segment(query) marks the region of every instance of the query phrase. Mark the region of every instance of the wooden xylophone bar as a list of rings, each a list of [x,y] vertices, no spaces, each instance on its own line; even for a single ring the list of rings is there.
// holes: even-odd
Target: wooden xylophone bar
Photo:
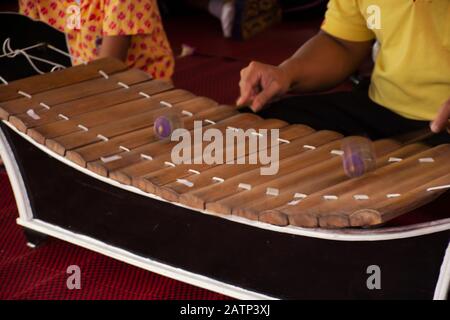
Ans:
[[[210,99],[196,96],[188,91],[176,89],[170,83],[150,79],[148,75],[138,70],[128,70],[118,62],[107,59],[57,72],[2,85],[0,95],[0,117],[50,150],[99,175],[195,209],[223,215],[235,215],[280,226],[339,228],[378,225],[434,199],[445,191],[449,182],[450,146],[442,145],[432,148],[420,143],[405,145],[390,139],[374,142],[377,158],[377,170],[357,179],[348,179],[342,168],[341,134],[330,131],[316,131],[304,125],[291,125],[278,119],[264,119],[254,114],[239,113],[235,108],[218,104]],[[154,134],[153,122],[156,117],[167,113],[176,114],[183,120],[184,128],[193,133],[194,121],[201,121],[205,128],[214,128],[223,133],[231,129],[279,129],[280,136],[277,142],[280,152],[278,173],[274,175],[260,175],[261,164],[250,164],[248,160],[254,154],[246,147],[244,156],[234,155],[234,163],[241,159],[243,164],[230,163],[220,164],[175,164],[171,162],[171,152],[177,142],[159,140]],[[240,146],[236,140],[232,145],[223,145],[223,153]],[[205,147],[208,143],[202,142],[200,147]]]

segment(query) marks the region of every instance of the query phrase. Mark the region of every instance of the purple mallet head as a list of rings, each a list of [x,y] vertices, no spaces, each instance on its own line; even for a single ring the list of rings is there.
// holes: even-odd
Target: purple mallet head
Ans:
[[[172,122],[169,118],[164,116],[157,117],[154,123],[154,129],[155,135],[161,139],[169,138],[173,130],[173,126]]]

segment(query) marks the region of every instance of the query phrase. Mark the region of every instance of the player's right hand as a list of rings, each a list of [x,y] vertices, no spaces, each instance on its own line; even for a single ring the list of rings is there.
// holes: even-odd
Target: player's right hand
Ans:
[[[237,101],[237,105],[240,106],[249,105],[254,112],[257,112],[262,109],[264,105],[274,98],[285,94],[289,89],[291,85],[291,81],[286,71],[280,67],[256,62],[251,62],[248,67],[241,70],[241,79],[239,84],[240,88],[240,96]]]

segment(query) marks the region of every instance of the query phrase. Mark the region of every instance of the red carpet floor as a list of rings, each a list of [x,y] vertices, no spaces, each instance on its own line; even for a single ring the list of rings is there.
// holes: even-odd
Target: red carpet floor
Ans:
[[[226,299],[226,297],[134,267],[90,251],[56,239],[50,239],[37,249],[32,249],[26,246],[26,241],[22,231],[15,221],[18,214],[10,185],[5,171],[1,169],[0,176],[0,299],[150,299]],[[69,265],[78,265],[81,270],[81,290],[68,290],[66,285],[67,275],[66,270]]]

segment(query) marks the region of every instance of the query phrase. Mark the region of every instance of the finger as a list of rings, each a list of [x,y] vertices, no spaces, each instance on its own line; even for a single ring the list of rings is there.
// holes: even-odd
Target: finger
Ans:
[[[253,100],[253,102],[251,108],[254,112],[256,112],[262,109],[265,104],[266,104],[279,93],[280,89],[280,85],[275,81],[271,81],[269,85],[260,92]]]
[[[245,85],[240,85],[240,95],[237,100],[236,105],[238,106],[242,106],[248,104],[250,101],[252,92],[251,88]]]
[[[258,88],[259,78],[254,74],[246,76],[246,79],[242,79],[240,83],[239,82],[240,90],[240,96],[237,101],[237,105],[240,106],[245,105],[250,103],[254,97],[256,92],[257,92],[256,88]]]
[[[252,61],[246,68],[242,69],[240,73],[241,79],[239,83],[240,91],[240,96],[237,100],[237,105],[240,106],[248,104],[251,102],[253,97],[257,91],[258,85],[260,80],[259,71],[260,70],[259,63]]]
[[[449,100],[441,107],[436,118],[435,119],[431,124],[430,129],[435,133],[441,132],[443,130],[447,127],[449,123],[450,111],[450,100]]]

